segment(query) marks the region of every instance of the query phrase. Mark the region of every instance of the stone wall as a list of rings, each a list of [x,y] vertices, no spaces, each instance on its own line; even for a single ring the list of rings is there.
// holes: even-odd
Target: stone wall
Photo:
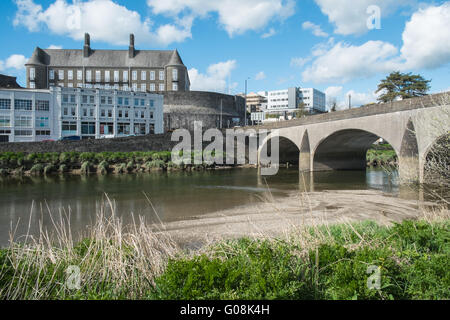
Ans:
[[[112,139],[96,140],[70,141],[44,142],[20,143],[0,143],[0,152],[17,152],[34,153],[57,152],[67,152],[71,151],[84,152],[111,152],[162,151],[170,151],[178,142],[171,142],[171,134],[164,134],[162,135],[151,135],[139,137],[132,137]]]
[[[203,122],[203,128],[227,128],[243,124],[243,120],[245,105],[245,99],[241,97],[210,92],[191,91],[189,92],[166,92],[164,95],[164,123],[165,131],[169,131],[182,128],[190,130],[194,130],[194,122],[199,121]]]

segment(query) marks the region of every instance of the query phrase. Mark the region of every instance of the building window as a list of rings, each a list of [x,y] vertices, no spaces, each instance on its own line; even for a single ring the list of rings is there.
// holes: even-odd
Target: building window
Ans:
[[[153,109],[154,105],[154,100],[150,100],[150,107],[152,107]]]
[[[30,68],[30,80],[33,81],[35,80],[35,68]]]
[[[92,80],[92,72],[91,70],[87,70],[86,73],[86,80],[87,82],[91,82]]]
[[[15,127],[21,127],[30,128],[33,126],[32,123],[32,117],[30,116],[16,116],[15,119]]]
[[[107,110],[103,109],[101,111],[101,117],[104,117],[102,118],[106,117],[106,111]]]
[[[36,111],[50,111],[50,105],[49,101],[41,100],[37,100],[36,103]]]
[[[83,79],[83,71],[81,70],[77,70],[77,80],[82,81]]]
[[[95,102],[95,96],[89,96],[89,100],[90,104],[94,104]]]
[[[11,123],[10,116],[8,116],[0,115],[0,127],[10,127],[11,125]]]
[[[36,136],[51,136],[51,131],[49,130],[37,130],[36,132]]]
[[[35,89],[36,87],[35,82],[30,82],[30,89]]]
[[[36,122],[35,124],[36,128],[48,128],[49,126],[49,117],[36,117]]]
[[[153,82],[151,85],[150,83],[150,91],[154,91],[153,92],[156,90],[155,85]]]
[[[121,135],[129,135],[130,133],[130,124],[128,123],[118,123],[118,134]]]
[[[138,87],[137,83],[133,83],[132,86],[132,90],[136,92],[138,88]]]
[[[145,99],[141,99],[140,102],[141,102],[141,106],[145,106]]]
[[[72,103],[76,103],[76,96],[74,95],[70,95],[70,102]]]
[[[123,82],[128,82],[129,79],[127,78],[129,78],[128,73],[128,71],[123,71]]]
[[[68,133],[76,134],[77,130],[77,122],[67,122],[67,121],[62,123],[62,131]]]
[[[10,110],[11,108],[11,100],[9,99],[0,99],[0,110]]]
[[[110,82],[110,71],[105,71],[105,82]]]
[[[100,134],[103,135],[113,135],[114,133],[114,124],[112,123],[101,123],[100,126]]]
[[[150,112],[150,119],[154,119],[154,113],[152,112]]]
[[[159,87],[159,91],[161,91],[161,92],[165,90],[165,85],[164,84],[160,84]]]
[[[59,80],[64,80],[64,70],[59,70],[58,77]]]
[[[139,135],[145,135],[146,133],[146,125],[144,124],[135,124],[134,127],[134,134]]]
[[[15,130],[15,136],[19,136],[28,137],[33,136],[33,131],[29,130]]]
[[[96,82],[101,82],[101,71],[96,71]]]
[[[150,71],[150,80],[154,81],[155,79],[155,71]]]
[[[68,70],[68,80],[73,80],[73,70]]]
[[[113,117],[113,113],[111,109],[109,109],[108,112],[108,118],[112,118]]]
[[[32,100],[24,100],[16,99],[15,102],[15,110],[20,110],[31,111],[32,109]]]
[[[75,117],[76,115],[76,108],[75,107],[71,107],[71,116]]]
[[[178,84],[177,83],[173,83],[172,86],[172,90],[174,91],[178,91]]]
[[[172,75],[173,81],[178,81],[178,71],[177,69],[173,69],[172,71]]]
[[[145,71],[141,71],[141,79],[142,81],[146,81],[147,79],[147,72]]]
[[[95,135],[96,133],[96,125],[95,123],[91,123],[87,122],[85,123],[81,123],[81,134],[84,135]]]
[[[119,110],[118,113],[118,117],[121,118],[122,118],[123,114],[122,110]]]
[[[49,72],[49,76],[50,80],[54,80],[55,78],[55,74],[54,70],[50,70]]]
[[[119,71],[115,70],[117,71],[114,71],[114,82],[117,82],[115,83],[119,82],[120,77],[119,75]]]
[[[147,91],[147,87],[146,84],[141,84],[141,90],[142,92],[146,92]]]
[[[90,117],[94,117],[94,109],[90,109],[89,112]]]
[[[137,71],[132,71],[132,81],[137,81]]]
[[[68,83],[67,87],[68,85],[68,88],[73,88],[73,83]]]
[[[124,84],[123,87],[123,91],[129,91],[129,87],[128,84]]]
[[[111,105],[113,104],[112,99],[112,97],[108,97],[107,101],[108,99],[108,104]]]
[[[159,74],[159,80],[165,80],[165,75],[164,71],[160,71]]]

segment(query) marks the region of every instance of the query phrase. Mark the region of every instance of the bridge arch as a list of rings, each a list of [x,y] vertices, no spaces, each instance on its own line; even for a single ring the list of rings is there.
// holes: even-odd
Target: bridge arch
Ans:
[[[312,166],[314,171],[341,170],[365,170],[367,165],[367,152],[374,143],[381,138],[387,141],[386,139],[378,135],[368,131],[360,129],[343,129],[334,132],[323,139],[318,143],[313,153],[313,162]]]
[[[300,162],[300,149],[296,142],[292,139],[286,136],[280,135],[268,135],[262,143],[258,153],[259,164],[261,164],[262,157],[266,155],[270,157],[272,152],[271,143],[274,138],[278,138],[279,142],[279,165],[284,165],[289,164],[289,166],[298,166]]]
[[[437,138],[426,148],[423,159],[424,182],[449,186],[450,176],[449,167],[450,169],[450,152],[448,151],[450,146],[450,132],[442,135]]]
[[[399,157],[399,174],[402,181],[405,182],[423,181],[423,170],[421,170],[420,165],[419,150],[415,127],[412,119],[409,119],[407,126],[402,139],[400,152]]]

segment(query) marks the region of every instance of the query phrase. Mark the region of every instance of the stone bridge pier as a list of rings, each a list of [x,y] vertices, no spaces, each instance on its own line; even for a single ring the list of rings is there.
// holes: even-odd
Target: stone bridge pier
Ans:
[[[382,138],[392,146],[399,158],[399,176],[402,183],[416,182],[424,182],[424,168],[427,156],[434,143],[450,132],[450,93],[407,100],[386,104],[377,105],[283,122],[256,128],[270,130],[270,134],[261,142],[258,154],[260,160],[267,148],[267,144],[275,138],[279,139],[280,155],[280,164],[289,163],[293,165],[298,165],[301,171],[352,170],[366,170],[366,155],[368,150],[378,139]]]

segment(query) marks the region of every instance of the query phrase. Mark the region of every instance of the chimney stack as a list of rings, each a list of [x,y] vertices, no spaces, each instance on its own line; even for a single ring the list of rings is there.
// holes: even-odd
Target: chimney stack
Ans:
[[[129,54],[129,58],[134,58],[135,56],[135,39],[134,34],[130,34],[130,39]]]
[[[91,49],[90,46],[90,35],[87,33],[85,33],[85,37],[84,52],[84,57],[87,58],[89,57]]]

